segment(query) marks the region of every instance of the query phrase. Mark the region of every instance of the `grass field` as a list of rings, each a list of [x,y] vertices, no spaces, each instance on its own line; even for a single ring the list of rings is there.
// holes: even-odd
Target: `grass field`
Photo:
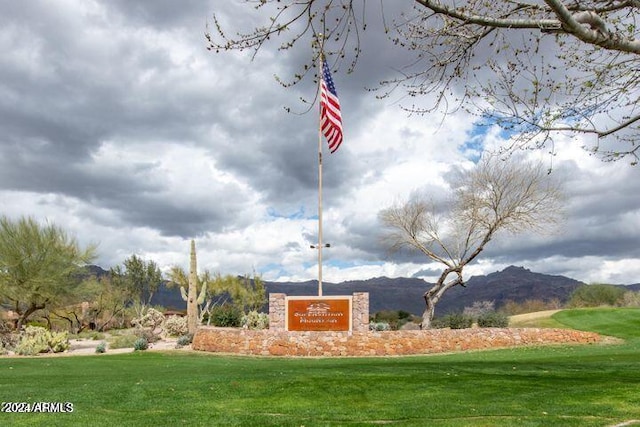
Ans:
[[[386,424],[397,426],[611,426],[640,419],[640,310],[604,309],[562,312],[553,315],[556,321],[584,329],[593,328],[628,340],[622,345],[560,346],[489,351],[418,357],[301,359],[226,357],[206,354],[143,352],[115,355],[62,357],[10,358],[0,359],[0,402],[72,402],[73,413],[42,413],[0,414],[0,426],[175,426],[362,426]]]

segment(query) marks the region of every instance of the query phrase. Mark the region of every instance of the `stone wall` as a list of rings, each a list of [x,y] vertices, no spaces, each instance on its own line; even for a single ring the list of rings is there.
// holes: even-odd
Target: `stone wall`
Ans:
[[[368,332],[369,328],[369,293],[365,292],[357,292],[353,294],[352,305],[352,331]]]
[[[368,331],[369,327],[369,293],[365,292],[355,292],[352,297],[352,331]],[[286,326],[285,312],[286,308],[286,294],[280,293],[269,293],[269,330],[273,332],[286,331]],[[313,296],[309,296],[309,299],[313,299]]]
[[[570,344],[582,344],[600,342],[599,334],[572,330],[527,328],[481,328],[457,330],[439,329],[419,331],[294,332],[267,330],[249,330],[232,328],[200,327],[195,335],[192,346],[196,350],[232,354],[274,356],[391,356],[436,353],[510,347],[527,345]]]
[[[286,298],[286,294],[282,293],[269,293],[269,329],[272,331],[285,331],[286,319],[285,320]]]

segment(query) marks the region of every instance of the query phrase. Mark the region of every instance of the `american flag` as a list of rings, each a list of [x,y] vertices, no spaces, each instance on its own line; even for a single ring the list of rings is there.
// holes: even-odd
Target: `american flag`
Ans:
[[[340,104],[332,77],[328,66],[326,60],[322,60],[322,68],[320,108],[320,126],[322,133],[326,138],[329,145],[329,149],[331,153],[335,152],[339,147],[343,139],[343,133]]]

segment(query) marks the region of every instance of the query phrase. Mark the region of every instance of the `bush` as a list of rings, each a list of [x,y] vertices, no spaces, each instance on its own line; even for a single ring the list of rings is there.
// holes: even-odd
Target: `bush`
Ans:
[[[504,313],[493,311],[482,313],[478,318],[477,321],[479,327],[492,327],[503,328],[508,327],[509,323],[508,317]]]
[[[11,349],[15,348],[20,338],[19,334],[15,333],[12,326],[10,322],[0,319],[0,354],[5,354]]]
[[[242,316],[241,324],[243,328],[248,329],[253,329],[258,330],[267,329],[269,326],[269,319],[268,314],[264,313],[259,313],[256,311],[250,311],[250,312]]]
[[[138,338],[134,343],[133,347],[135,351],[143,351],[148,349],[148,341],[144,338]]]
[[[210,316],[211,323],[215,326],[222,327],[239,327],[241,324],[241,312],[237,308],[232,305],[226,304],[214,307],[211,311]]]
[[[387,323],[392,330],[396,330],[400,329],[403,325],[416,319],[412,313],[402,310],[382,310],[375,313],[370,319],[372,323]]]
[[[187,318],[179,316],[173,315],[166,318],[164,322],[164,330],[166,334],[170,336],[174,336],[178,337],[187,334],[188,330]]]
[[[388,322],[373,322],[369,324],[369,329],[373,331],[389,331],[392,329]]]
[[[611,306],[618,306],[623,303],[625,290],[618,286],[602,284],[582,285],[574,291],[571,295],[569,303],[570,307],[588,307]]]
[[[176,343],[176,348],[180,348],[184,346],[189,345],[192,343],[193,336],[191,334],[187,334],[179,337]]]
[[[152,343],[156,342],[160,340],[160,335],[154,332],[153,330],[145,328],[146,329],[138,329],[140,328],[136,329],[134,333],[136,337],[145,339],[148,343]]]
[[[165,317],[163,313],[153,308],[149,308],[146,313],[142,317],[138,318],[132,320],[132,324],[141,328],[147,328],[152,330],[152,331],[161,326],[165,320]]]
[[[434,328],[442,328],[461,329],[470,328],[473,323],[473,318],[469,316],[462,313],[453,313],[445,316],[441,318],[437,318],[432,321],[431,326]]]
[[[476,320],[482,316],[489,312],[495,312],[495,305],[494,301],[488,301],[477,301],[473,303],[471,307],[464,307],[463,314],[471,317]]]
[[[18,343],[15,350],[19,355],[33,355],[48,352],[58,353],[69,349],[70,345],[67,332],[52,332],[42,327],[36,326],[27,326]]]
[[[640,292],[634,291],[626,291],[624,294],[623,299],[623,303],[625,307],[640,307]]]
[[[378,329],[381,330],[397,330],[400,323],[400,319],[399,312],[394,310],[382,310],[377,312],[372,316],[370,325],[373,324],[386,324],[390,329]]]
[[[95,350],[95,353],[97,353],[101,354],[106,352],[106,344],[103,342],[102,342],[98,344]]]
[[[110,340],[109,345],[110,349],[128,348],[132,348],[138,338],[135,334],[126,334],[124,335],[119,335],[115,336]]]

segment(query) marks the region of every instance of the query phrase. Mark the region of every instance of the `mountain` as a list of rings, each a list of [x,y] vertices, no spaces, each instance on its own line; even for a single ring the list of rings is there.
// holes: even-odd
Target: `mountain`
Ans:
[[[444,295],[440,303],[438,314],[461,310],[477,301],[494,301],[496,309],[500,307],[508,301],[521,302],[534,299],[548,301],[556,299],[563,303],[567,302],[572,292],[584,283],[564,276],[549,275],[533,272],[522,267],[511,266],[499,272],[495,272],[488,275],[474,276],[467,281],[466,288],[460,287],[453,288]]]
[[[466,287],[457,286],[447,291],[436,307],[436,316],[461,310],[477,301],[493,301],[497,309],[508,301],[521,302],[534,299],[547,301],[556,299],[564,304],[576,288],[584,284],[580,281],[562,276],[536,273],[522,267],[510,266],[503,270],[486,275],[472,276],[466,283]],[[336,283],[323,282],[323,295],[350,295],[355,292],[368,292],[370,296],[370,312],[374,313],[383,310],[402,310],[421,315],[425,306],[423,294],[433,285],[419,278],[397,278],[380,277],[365,280]],[[264,282],[268,293],[284,293],[290,296],[313,296],[318,294],[317,280],[301,282]],[[163,284],[153,297],[152,304],[178,310],[185,310],[186,306],[180,295],[180,290],[175,288],[169,289]],[[98,266],[91,270],[98,274],[109,274]],[[640,290],[640,284],[624,286],[630,290]]]
[[[355,292],[368,292],[370,299],[370,312],[374,313],[383,310],[403,310],[413,313],[422,313],[424,306],[423,294],[430,286],[426,281],[416,278],[395,278],[379,277],[360,281],[348,281],[335,284],[323,282],[323,295],[350,295]],[[265,282],[268,293],[284,293],[290,296],[298,295],[303,296],[311,296],[319,294],[317,280],[300,283],[291,283]]]
[[[534,299],[548,301],[556,298],[563,303],[567,301],[571,293],[584,283],[562,276],[555,276],[532,272],[522,267],[511,266],[501,271],[484,276],[473,276],[466,283],[466,287],[457,286],[447,291],[436,307],[436,316],[455,311],[460,311],[478,301],[493,301],[496,307],[500,307],[510,300],[517,302]],[[354,292],[370,292],[370,313],[384,310],[403,310],[416,314],[422,314],[425,306],[423,295],[433,284],[417,278],[392,278],[381,277],[360,281],[349,281],[336,284],[323,283],[323,295],[350,294]],[[317,281],[310,281],[302,283],[266,283],[268,292],[279,292],[291,295],[317,295]]]
[[[497,308],[503,305],[509,300],[517,302],[534,299],[545,300],[557,299],[565,303],[572,292],[583,283],[576,280],[561,276],[555,276],[532,272],[522,267],[511,266],[501,271],[484,276],[473,276],[467,282],[465,287],[455,287],[446,292],[436,308],[436,316],[455,311],[460,311],[478,301],[494,301]],[[404,310],[418,315],[422,314],[425,305],[423,295],[433,284],[418,278],[397,278],[379,277],[366,280],[335,283],[323,282],[323,295],[350,295],[355,292],[368,292],[370,296],[370,312],[374,313],[383,310]],[[301,282],[264,282],[268,293],[284,293],[290,296],[312,296],[318,293],[317,280]],[[169,289],[162,287],[155,295],[152,303],[174,309],[184,309],[185,304],[180,295],[179,289]]]

